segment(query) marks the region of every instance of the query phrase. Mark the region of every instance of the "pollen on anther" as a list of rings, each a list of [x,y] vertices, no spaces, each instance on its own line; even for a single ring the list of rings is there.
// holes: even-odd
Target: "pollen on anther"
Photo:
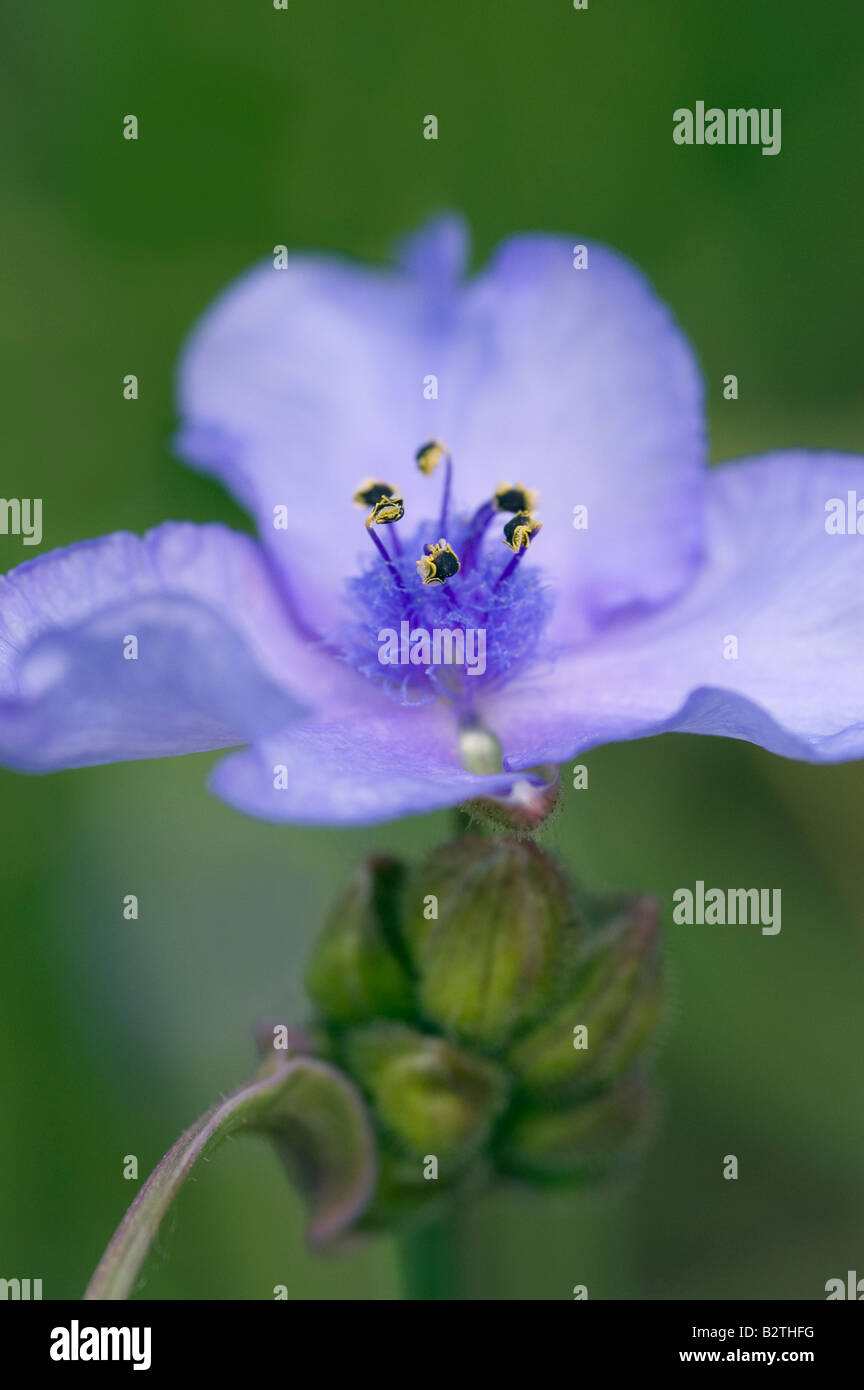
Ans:
[[[431,476],[435,471],[441,461],[448,453],[446,447],[437,440],[430,440],[416,451],[415,460],[420,471],[426,476]]]
[[[401,519],[404,514],[404,503],[402,498],[384,495],[375,502],[365,524],[369,527],[373,525],[390,524]]]
[[[376,503],[385,498],[393,498],[399,491],[391,484],[371,478],[367,478],[360,484],[353,497],[353,503],[359,507],[373,507]]]
[[[529,546],[532,538],[541,528],[542,524],[526,512],[520,512],[515,515],[506,524],[503,529],[503,541],[512,550],[516,552]]]
[[[539,498],[536,492],[525,487],[521,484],[502,483],[496,490],[494,496],[494,502],[497,509],[501,511],[515,513],[529,513],[537,509],[539,505]]]
[[[442,537],[437,543],[424,546],[424,553],[416,563],[423,584],[442,584],[459,572],[461,566],[458,557],[446,540]]]

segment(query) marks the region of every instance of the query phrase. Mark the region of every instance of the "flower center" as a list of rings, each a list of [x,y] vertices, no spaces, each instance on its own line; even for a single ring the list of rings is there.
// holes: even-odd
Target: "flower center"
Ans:
[[[472,514],[458,511],[451,501],[453,473],[449,451],[434,440],[417,451],[416,464],[427,477],[444,461],[444,484],[438,517],[404,533],[404,507],[398,489],[386,482],[370,479],[361,484],[353,500],[370,510],[366,525],[376,550],[357,575],[347,582],[350,616],[336,638],[344,660],[378,684],[400,704],[426,704],[444,696],[455,704],[462,727],[471,726],[479,695],[506,682],[542,653],[542,635],[550,609],[549,593],[536,566],[521,563],[541,525],[532,514],[537,505],[536,496],[523,486],[506,483]]]

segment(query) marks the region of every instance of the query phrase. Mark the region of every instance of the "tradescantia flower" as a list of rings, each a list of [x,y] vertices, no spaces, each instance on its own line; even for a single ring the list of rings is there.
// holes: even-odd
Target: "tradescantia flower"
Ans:
[[[507,241],[477,278],[465,280],[466,239],[461,223],[442,218],[408,241],[394,270],[369,269],[311,254],[254,268],[216,302],[192,335],[180,363],[181,454],[224,480],[257,521],[259,543],[219,526],[166,525],[142,539],[120,534],[37,558],[8,574],[0,590],[0,756],[13,767],[33,771],[243,744],[212,773],[214,792],[249,814],[287,821],[365,823],[489,796],[517,796],[543,780],[532,768],[561,762],[597,744],[675,730],[747,739],[783,756],[829,762],[864,754],[864,540],[826,527],[826,509],[864,488],[862,459],[835,453],[783,452],[707,470],[701,380],[686,340],[636,269],[604,247],[589,247],[587,268],[576,270],[569,241],[526,235]]]

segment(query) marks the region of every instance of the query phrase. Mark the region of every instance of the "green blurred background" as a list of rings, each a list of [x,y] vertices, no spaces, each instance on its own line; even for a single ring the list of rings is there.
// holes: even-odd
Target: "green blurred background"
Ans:
[[[0,159],[4,300],[0,338],[4,495],[44,498],[44,550],[124,527],[139,532],[170,517],[248,523],[217,486],[171,459],[172,378],[179,342],[196,316],[237,272],[281,242],[383,259],[393,238],[442,205],[465,209],[474,227],[478,260],[512,231],[552,229],[609,242],[643,265],[690,335],[705,369],[714,459],[790,444],[861,449],[864,22],[861,6],[805,0],[594,0],[580,13],[566,0],[291,1],[283,13],[268,0],[5,2],[1,11]],[[823,1298],[826,1279],[864,1268],[862,931],[864,768],[793,765],[744,745],[679,737],[603,749],[589,756],[590,791],[571,793],[545,841],[594,887],[633,887],[663,895],[693,881],[782,887],[783,932],[669,927],[676,1023],[662,1062],[666,1118],[637,1180],[605,1196],[500,1197],[476,1212],[471,1233],[479,1297],[565,1300],[579,1282],[596,1298]],[[280,828],[248,821],[206,795],[204,756],[30,778],[0,774],[2,941],[0,945],[0,1276],[42,1277],[45,1297],[78,1297],[136,1185],[122,1180],[123,1155],[137,1154],[143,1177],[184,1125],[250,1071],[252,1023],[264,1014],[303,1017],[301,969],[321,913],[360,855],[378,848],[416,855],[447,833],[444,815],[354,832]],[[268,1298],[283,1283],[292,1299],[398,1298],[396,1253],[386,1240],[347,1259],[315,1259],[304,1252],[302,1211],[266,1145],[231,1143],[186,1187],[140,1288],[145,1298]],[[696,102],[783,108],[783,153],[766,159],[754,148],[678,148],[671,140],[672,110]],[[0,537],[2,570],[34,554]],[[140,375],[140,400],[122,400],[122,376]],[[740,1181],[721,1179],[724,1154],[739,1155]],[[740,375],[740,400],[722,400],[725,373]],[[138,143],[120,138],[125,113],[140,118]],[[123,921],[122,897],[140,895],[140,920]],[[422,117],[439,115],[439,142],[421,139]]]

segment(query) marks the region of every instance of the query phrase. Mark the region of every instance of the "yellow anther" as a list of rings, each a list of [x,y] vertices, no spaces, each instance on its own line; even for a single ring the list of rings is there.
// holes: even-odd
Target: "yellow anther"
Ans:
[[[404,504],[401,498],[384,495],[376,501],[366,521],[367,528],[373,525],[389,524],[400,520],[404,514]]]
[[[512,550],[516,552],[529,546],[532,538],[541,528],[542,524],[525,512],[520,512],[513,516],[504,527],[503,541]]]
[[[432,476],[442,459],[447,456],[449,452],[444,444],[432,439],[419,448],[415,456],[416,463],[421,472],[426,476]]]
[[[423,584],[441,584],[459,572],[460,561],[446,540],[442,538],[438,543],[424,547],[424,553],[416,563]]]
[[[353,501],[357,506],[365,508],[374,506],[380,500],[386,497],[393,498],[398,495],[398,489],[391,484],[369,477],[362,482],[354,493]]]
[[[536,492],[525,487],[520,483],[502,483],[497,488],[494,495],[495,506],[498,510],[514,513],[532,512],[539,507],[539,497]]]

